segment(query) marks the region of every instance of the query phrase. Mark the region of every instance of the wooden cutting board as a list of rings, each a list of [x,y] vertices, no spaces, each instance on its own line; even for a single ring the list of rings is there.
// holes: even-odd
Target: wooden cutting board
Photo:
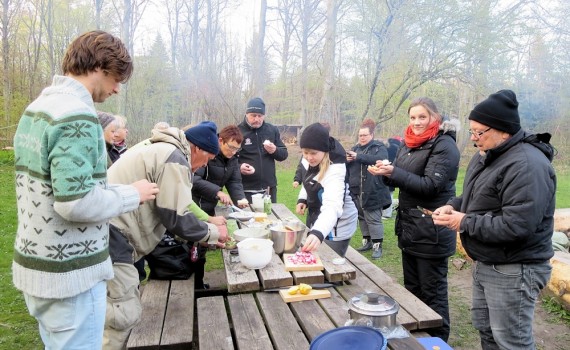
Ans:
[[[317,271],[324,270],[323,264],[320,258],[317,253],[312,252],[316,259],[316,264],[295,264],[288,260],[289,256],[293,256],[295,254],[283,254],[283,261],[285,265],[285,271]]]
[[[298,293],[294,295],[287,294],[287,289],[278,291],[282,298],[286,303],[299,301],[319,299],[322,298],[327,298],[331,297],[331,292],[327,289],[316,289],[311,290],[309,294],[303,295],[305,294]]]

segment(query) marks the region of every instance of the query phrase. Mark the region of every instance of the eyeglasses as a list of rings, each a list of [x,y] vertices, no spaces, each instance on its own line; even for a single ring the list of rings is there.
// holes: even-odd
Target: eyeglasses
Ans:
[[[241,149],[241,147],[239,147],[233,146],[228,143],[226,143],[227,146],[231,151],[236,153],[240,151]]]
[[[485,133],[492,129],[490,126],[489,128],[483,131],[474,131],[470,129],[468,131],[470,134],[478,139]]]

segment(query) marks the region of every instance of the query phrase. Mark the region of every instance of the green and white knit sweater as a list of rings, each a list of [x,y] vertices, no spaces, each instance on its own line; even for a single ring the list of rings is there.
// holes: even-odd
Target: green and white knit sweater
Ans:
[[[113,274],[108,247],[108,219],[137,208],[140,200],[137,190],[129,185],[108,187],[106,178],[107,156],[103,134],[89,91],[77,80],[63,76],[55,76],[52,85],[43,90],[40,96],[28,106],[21,118],[14,139],[16,174],[16,190],[18,209],[18,224],[13,265],[13,282],[18,289],[30,295],[43,298],[58,299],[74,296],[91,288],[98,282],[112,278]]]

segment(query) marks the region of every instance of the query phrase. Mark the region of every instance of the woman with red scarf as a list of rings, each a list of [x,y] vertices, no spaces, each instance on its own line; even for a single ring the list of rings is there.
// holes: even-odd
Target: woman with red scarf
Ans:
[[[444,121],[435,104],[430,98],[422,97],[413,100],[408,110],[409,124],[405,133],[404,144],[399,150],[392,165],[383,165],[381,161],[368,170],[375,175],[383,175],[387,185],[399,188],[399,205],[397,211],[395,231],[398,237],[398,245],[402,252],[402,259],[405,287],[443,317],[443,326],[429,330],[430,335],[448,340],[450,327],[449,318],[447,273],[448,269],[448,258],[454,254],[456,245],[456,233],[448,228],[434,224],[430,214],[418,208],[433,210],[445,204],[450,198],[455,196],[455,183],[457,176],[460,156],[456,143],[455,133],[459,125],[458,120]]]

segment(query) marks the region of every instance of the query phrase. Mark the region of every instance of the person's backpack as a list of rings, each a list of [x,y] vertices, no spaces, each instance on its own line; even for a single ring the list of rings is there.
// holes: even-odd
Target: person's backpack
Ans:
[[[197,252],[196,248],[185,242],[176,239],[167,233],[153,251],[145,257],[148,263],[150,270],[150,279],[165,280],[186,280],[190,278],[193,272],[193,262],[197,257]]]

